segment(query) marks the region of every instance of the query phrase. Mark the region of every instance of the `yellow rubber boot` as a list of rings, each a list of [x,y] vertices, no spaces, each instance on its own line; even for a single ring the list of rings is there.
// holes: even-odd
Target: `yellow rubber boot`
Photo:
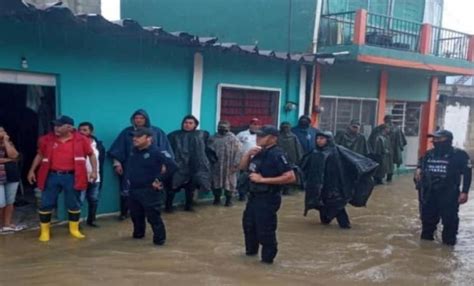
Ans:
[[[69,231],[72,236],[76,238],[81,239],[85,238],[85,234],[84,236],[79,230],[79,222],[77,221],[69,221]]]
[[[50,239],[50,223],[40,223],[40,232],[39,241],[44,242],[48,242]]]

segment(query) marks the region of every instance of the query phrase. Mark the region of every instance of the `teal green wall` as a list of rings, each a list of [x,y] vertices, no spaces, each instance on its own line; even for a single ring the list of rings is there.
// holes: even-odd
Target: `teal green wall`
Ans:
[[[321,95],[332,96],[357,97],[360,98],[378,98],[378,93],[379,71],[373,68],[367,68],[361,65],[351,62],[343,62],[330,66],[322,66],[321,75]]]
[[[388,88],[387,99],[390,100],[412,101],[423,102],[427,102],[429,93],[430,80],[428,75],[423,73],[416,73],[408,71],[399,70],[397,71],[389,71]]]
[[[291,51],[305,52],[310,51],[314,28],[315,0],[205,0],[121,0],[121,18],[132,18],[147,26],[160,26],[169,31],[184,31],[201,36],[217,36],[221,42],[235,42],[245,45],[252,45],[258,42],[258,46],[262,49],[268,49],[282,51],[288,51],[288,30],[291,25]],[[290,1],[292,6],[290,15]]]
[[[29,67],[28,72],[38,72],[58,75],[59,113],[71,115],[77,123],[81,121],[90,121],[94,123],[97,135],[108,147],[120,131],[130,124],[129,117],[135,109],[144,108],[150,113],[152,122],[168,131],[179,128],[181,117],[190,112],[190,102],[192,75],[193,51],[181,47],[136,45],[133,39],[119,41],[117,38],[105,38],[99,35],[88,34],[75,38],[74,29],[66,33],[65,29],[48,27],[48,33],[40,35],[33,26],[1,22],[0,27],[0,69],[19,70],[21,56],[27,57]],[[106,162],[105,178],[106,182],[102,191],[99,212],[112,212],[118,209],[118,189],[117,180],[112,171],[110,162]],[[59,209],[61,214],[63,205],[60,200]]]
[[[139,39],[132,35],[115,35],[87,32],[76,27],[58,26],[53,23],[19,23],[0,21],[0,69],[20,70],[21,57],[26,57],[29,67],[28,72],[46,73],[56,75],[58,80],[58,113],[71,115],[77,122],[90,121],[95,125],[97,135],[108,148],[119,132],[130,123],[129,119],[132,112],[139,108],[145,108],[151,116],[151,122],[168,132],[178,129],[182,118],[191,111],[191,102],[194,48],[160,44],[143,39]],[[298,101],[299,65],[290,65],[288,89],[286,87],[286,63],[245,54],[221,53],[216,50],[204,52],[204,74],[202,108],[202,128],[214,133],[217,91],[217,84],[222,83],[278,88],[282,89],[281,102]],[[118,181],[113,172],[110,161],[106,161],[105,180],[98,212],[103,213],[118,211]],[[297,116],[296,111],[288,113],[282,111],[280,119],[296,122]],[[59,213],[64,214],[62,199],[59,205]]]
[[[298,102],[299,90],[299,66],[295,64],[289,64],[289,76],[288,89],[286,86],[286,75],[287,63],[275,60],[271,61],[250,55],[235,55],[224,53],[204,52],[204,69],[201,118],[202,128],[209,130],[215,130],[216,126],[216,116],[215,112],[204,112],[204,110],[217,110],[217,105],[218,85],[223,84],[242,85],[269,88],[281,89],[280,102],[281,102],[280,117],[280,122],[284,121],[297,122],[297,111],[285,112],[284,105],[287,101]]]

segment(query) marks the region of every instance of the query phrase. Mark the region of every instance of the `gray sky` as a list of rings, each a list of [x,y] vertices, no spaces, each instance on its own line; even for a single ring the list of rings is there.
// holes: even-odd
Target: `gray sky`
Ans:
[[[443,27],[471,34],[474,34],[474,0],[444,0],[444,12]],[[102,12],[105,18],[112,20],[116,20],[120,19],[120,0],[102,0]]]

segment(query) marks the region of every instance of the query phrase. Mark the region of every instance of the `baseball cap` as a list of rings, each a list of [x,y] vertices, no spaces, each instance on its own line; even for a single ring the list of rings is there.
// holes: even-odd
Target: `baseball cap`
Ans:
[[[74,121],[71,117],[64,115],[63,115],[52,121],[52,124],[55,126],[62,126],[68,124],[74,126]]]
[[[260,130],[256,131],[256,135],[262,137],[270,135],[275,136],[279,136],[279,131],[275,126],[269,125],[264,125]]]
[[[447,137],[447,138],[452,140],[453,138],[453,133],[447,130],[438,130],[438,131],[428,134],[427,137],[436,138]]]
[[[132,134],[134,137],[149,136],[153,136],[153,133],[151,129],[147,128],[139,128],[132,132]]]
[[[250,124],[260,123],[260,120],[257,118],[253,118],[250,120]]]

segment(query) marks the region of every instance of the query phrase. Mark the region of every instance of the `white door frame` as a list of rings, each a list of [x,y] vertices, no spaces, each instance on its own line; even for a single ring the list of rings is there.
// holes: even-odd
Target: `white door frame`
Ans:
[[[222,89],[225,88],[230,88],[243,89],[252,90],[271,91],[276,92],[278,93],[277,97],[278,103],[277,126],[278,125],[280,124],[281,102],[281,97],[282,89],[280,88],[264,87],[260,86],[242,85],[235,84],[219,83],[217,89],[217,95],[216,118],[216,129],[220,119],[222,95]]]
[[[8,70],[4,70],[0,69],[0,83],[14,84],[25,85],[30,85],[53,86],[57,86],[57,80],[55,75],[49,74],[38,73],[24,72]]]

